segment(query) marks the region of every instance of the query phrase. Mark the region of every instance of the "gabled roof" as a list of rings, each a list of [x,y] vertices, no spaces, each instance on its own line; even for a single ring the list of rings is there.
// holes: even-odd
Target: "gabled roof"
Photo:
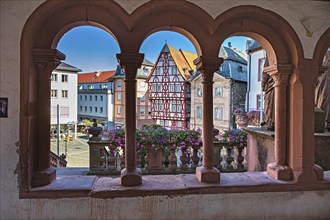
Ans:
[[[247,50],[249,52],[257,50],[261,50],[262,48],[262,47],[259,42],[255,41],[252,42],[252,43],[248,45]]]
[[[60,70],[74,72],[81,72],[82,70],[68,64],[63,62],[62,61],[59,65],[59,66],[56,67],[56,70]]]
[[[227,59],[242,63],[243,64],[247,64],[246,55],[240,51],[239,50],[230,48],[225,46],[221,46],[219,54],[219,57],[224,57],[222,58]]]
[[[111,81],[112,77],[114,76],[116,71],[114,70],[110,71],[106,71],[102,72],[101,71],[97,72],[85,73],[78,74],[78,84],[98,83],[102,83]]]
[[[146,59],[144,59],[142,65],[140,66],[142,67],[137,70],[137,76],[135,77],[140,78],[146,78],[144,79],[148,78],[148,75],[150,74],[146,74],[143,69],[143,68],[147,66],[149,67],[153,67],[155,65],[152,62]],[[112,77],[115,78],[123,78],[125,77],[124,72],[124,70],[118,65],[117,64],[116,72],[114,76]]]
[[[168,51],[171,55],[177,67],[177,68],[181,74],[187,81],[189,79],[194,76],[191,73],[192,70],[194,72],[196,69],[196,67],[193,62],[197,57],[197,54],[179,49],[180,50],[175,49],[174,47],[170,46],[166,43],[163,48],[162,51],[162,52],[166,52]],[[186,72],[185,70],[186,68]]]

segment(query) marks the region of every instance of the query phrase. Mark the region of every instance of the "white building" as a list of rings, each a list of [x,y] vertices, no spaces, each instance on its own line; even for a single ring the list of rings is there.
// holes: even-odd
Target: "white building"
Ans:
[[[113,114],[114,106],[113,81],[112,77],[115,75],[115,70],[113,71],[109,71],[101,72],[101,71],[89,73],[79,74],[78,77],[78,117],[79,121],[85,119],[94,120],[100,120],[105,121],[108,128],[114,128],[114,112]]]
[[[61,125],[70,123],[73,124],[77,122],[77,83],[78,85],[77,73],[82,70],[62,62],[51,74],[51,125],[57,124],[57,105],[59,105],[59,122]]]
[[[262,73],[266,55],[266,53],[262,48],[260,44],[256,41],[248,41],[247,44],[247,51],[248,59],[247,57],[248,65],[248,83],[247,88],[246,111],[259,110],[263,108],[262,93],[261,85],[262,77]]]

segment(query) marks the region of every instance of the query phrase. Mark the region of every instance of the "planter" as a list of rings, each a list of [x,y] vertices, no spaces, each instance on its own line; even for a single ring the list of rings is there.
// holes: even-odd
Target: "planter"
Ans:
[[[247,127],[248,123],[248,116],[247,118],[246,114],[236,114],[235,117],[235,121],[238,126],[238,128],[240,128]]]
[[[161,149],[159,149],[156,151],[153,149],[152,149],[148,151],[146,157],[146,163],[145,167],[147,171],[155,170],[159,171],[160,170],[164,170],[164,166],[163,164],[165,159],[163,155],[163,153]]]

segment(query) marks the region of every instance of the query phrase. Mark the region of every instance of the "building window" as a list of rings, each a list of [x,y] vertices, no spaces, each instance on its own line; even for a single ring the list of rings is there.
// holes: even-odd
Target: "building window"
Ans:
[[[103,96],[101,94],[100,99],[102,102],[103,100]]]
[[[261,108],[262,102],[261,98],[261,94],[257,94],[256,97],[256,106],[258,110]]]
[[[108,85],[107,84],[104,84],[100,85],[101,89],[108,89]]]
[[[103,107],[100,107],[100,113],[103,113]]]
[[[120,101],[122,100],[122,95],[123,94],[119,93],[117,95],[117,100]]]
[[[162,87],[159,83],[157,86],[157,92],[161,92],[162,91]]]
[[[161,100],[159,100],[159,111],[163,111],[163,101]]]
[[[179,103],[177,106],[177,112],[181,112],[181,105]]]
[[[180,92],[180,85],[179,84],[175,84],[175,90],[176,92]]]
[[[140,87],[143,88],[145,87],[145,82],[143,81],[140,82]]]
[[[57,74],[51,74],[51,81],[53,82],[57,82]]]
[[[202,107],[198,106],[197,107],[197,118],[202,118]]]
[[[265,62],[265,58],[262,58],[258,59],[258,81],[261,81],[262,79],[262,74]]]
[[[92,112],[92,107],[91,108],[90,106],[89,111]]]
[[[120,115],[121,113],[121,107],[119,105],[117,108],[117,114]]]
[[[68,98],[68,90],[62,90],[62,98]]]
[[[83,106],[80,106],[80,110],[81,112],[83,108],[81,107]]]
[[[143,116],[145,115],[145,108],[140,108],[140,115]]]
[[[164,120],[160,120],[160,125],[164,126]]]
[[[215,90],[215,96],[222,96],[222,87],[216,87]]]
[[[197,88],[197,96],[202,96],[202,89],[201,88]]]
[[[154,83],[152,86],[152,92],[156,92],[156,85]]]
[[[170,92],[174,92],[174,84],[171,84],[170,87]]]
[[[143,70],[145,74],[149,73],[149,70],[147,68],[143,68]]]
[[[67,84],[68,80],[68,75],[62,75],[62,82],[66,82]]]
[[[88,85],[87,88],[89,90],[93,90],[94,88],[94,86],[92,85]]]
[[[92,100],[92,95],[89,96],[90,100],[91,102]]]
[[[94,107],[96,113],[97,111],[98,113],[98,107]]]
[[[51,90],[51,98],[57,98],[57,90]]]
[[[156,67],[155,72],[156,75],[160,73],[160,67]]]
[[[154,105],[154,110],[157,111],[158,111],[158,100],[155,100]]]
[[[83,86],[78,86],[79,91],[80,90],[83,90]]]
[[[145,102],[145,95],[140,98],[140,102]]]
[[[80,95],[80,101],[82,101],[82,95]]]
[[[165,126],[169,126],[169,121],[167,120],[164,121],[165,125]]]
[[[177,74],[177,67],[175,66],[174,65],[171,69],[171,73],[173,74]]]
[[[98,99],[97,95],[94,95],[96,96],[94,97],[96,102]]]
[[[118,81],[117,83],[117,87],[122,87],[122,81]]]
[[[60,116],[61,118],[65,118],[69,117],[69,107],[60,107]]]
[[[223,108],[215,108],[214,110],[215,120],[223,120]]]
[[[85,95],[85,101],[87,101],[87,95]]]
[[[182,122],[180,121],[178,121],[177,124],[178,127],[182,127]]]
[[[171,106],[172,106],[171,112],[176,112],[177,110],[176,105],[176,101],[173,101]]]
[[[84,107],[86,113],[87,110],[87,106]]]

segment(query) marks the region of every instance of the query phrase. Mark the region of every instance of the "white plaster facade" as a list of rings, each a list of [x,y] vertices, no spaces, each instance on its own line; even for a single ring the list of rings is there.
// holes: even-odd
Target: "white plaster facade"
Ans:
[[[269,218],[284,219],[328,219],[330,215],[330,191],[306,191],[267,193],[249,193],[205,194],[170,196],[152,196],[129,198],[103,199],[87,198],[45,199],[19,199],[18,180],[18,168],[19,160],[18,149],[20,145],[19,133],[20,93],[20,40],[23,27],[28,18],[37,7],[45,1],[39,0],[22,1],[18,0],[2,0],[0,12],[0,46],[1,50],[0,67],[0,96],[9,98],[9,107],[8,118],[0,118],[0,182],[1,186],[0,207],[0,219],[7,219],[129,219],[133,218],[138,219],[263,219]],[[249,1],[243,0],[231,1],[196,0],[190,1],[198,5],[214,18],[231,7],[242,5],[255,5],[274,12],[285,18],[298,35],[304,50],[305,58],[311,58],[317,41],[329,26],[330,16],[329,17],[330,3],[323,1],[284,1]],[[119,4],[130,13],[146,1],[137,1],[117,0]],[[311,27],[313,35],[310,37],[306,35],[306,31],[301,22],[304,18],[320,21],[316,23],[312,22]]]
[[[89,119],[104,120],[108,128],[112,129],[114,126],[114,99],[113,86],[113,82],[105,82],[103,83],[93,83],[79,84],[78,89],[78,120],[80,121],[84,119]]]
[[[64,70],[60,66],[54,70],[52,74],[51,88],[51,92],[53,95],[51,98],[51,125],[57,124],[57,105],[59,105],[59,124],[67,124],[70,122],[77,122],[77,74],[78,68],[77,71],[72,71]]]
[[[259,50],[248,53],[248,83],[247,88],[246,111],[256,110],[260,110],[263,106],[262,95],[261,83],[260,79],[258,79],[259,74],[259,70],[261,75],[263,68],[259,68],[259,62],[265,58],[266,54],[264,50],[261,49]],[[258,105],[258,100],[260,100]]]

